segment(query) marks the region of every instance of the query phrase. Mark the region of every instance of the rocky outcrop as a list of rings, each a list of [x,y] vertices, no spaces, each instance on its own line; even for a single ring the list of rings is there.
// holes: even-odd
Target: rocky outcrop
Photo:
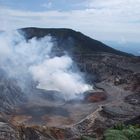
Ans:
[[[18,133],[18,131],[14,128],[12,126],[11,127],[9,123],[4,122],[0,122],[0,140],[19,140]]]
[[[15,80],[11,79],[8,78],[3,75],[3,77],[1,74],[0,81],[0,112],[7,113],[11,112],[11,110],[13,110],[15,105],[19,104],[20,102],[24,100],[23,92],[21,90],[17,84]]]
[[[128,96],[125,98],[125,102],[129,103],[130,104],[140,106],[140,93],[134,93],[136,94],[132,94]]]
[[[73,56],[73,58],[77,63],[80,70],[88,74],[86,75],[87,80],[92,81],[92,83],[97,83],[102,81],[106,81],[107,82],[112,83],[117,86],[123,88],[127,90],[130,90],[134,92],[139,92],[140,90],[140,72],[140,61],[139,57],[127,57],[110,54],[104,53],[100,54],[89,54]]]

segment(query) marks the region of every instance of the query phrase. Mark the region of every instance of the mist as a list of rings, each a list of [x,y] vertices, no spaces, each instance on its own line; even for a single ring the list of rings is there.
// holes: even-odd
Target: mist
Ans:
[[[8,77],[16,79],[18,83],[22,90],[24,90],[31,85],[29,84],[35,82],[36,84],[36,88],[48,90],[54,90],[59,91],[60,94],[67,100],[72,99],[77,97],[84,92],[93,88],[90,85],[86,83],[83,76],[78,69],[73,68],[75,64],[71,58],[68,54],[64,54],[64,55],[57,57],[59,56],[51,55],[53,54],[52,49],[54,47],[54,43],[52,38],[51,36],[47,36],[39,39],[35,38],[33,38],[27,41],[25,38],[23,33],[18,31],[12,31],[8,32],[4,32],[0,33],[0,43],[1,41],[0,50],[0,68],[4,70],[7,73]]]

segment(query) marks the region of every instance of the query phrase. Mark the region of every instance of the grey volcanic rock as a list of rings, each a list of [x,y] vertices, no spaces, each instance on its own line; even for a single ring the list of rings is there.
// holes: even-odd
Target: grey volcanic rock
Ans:
[[[14,111],[14,106],[18,104],[22,101],[23,101],[24,97],[23,93],[20,88],[17,84],[15,80],[13,79],[8,78],[3,72],[4,71],[0,71],[0,112],[6,113],[10,113],[13,109]]]
[[[24,99],[25,93],[19,87],[14,79],[8,78],[4,72],[0,70],[0,139],[7,140],[49,140],[58,139],[63,140],[67,139],[74,140],[81,137],[83,135],[92,135],[94,134],[97,138],[101,138],[103,133],[105,129],[114,125],[119,122],[123,122],[129,124],[130,122],[134,122],[138,123],[139,118],[140,114],[139,112],[140,108],[139,104],[140,82],[140,58],[115,50],[98,41],[92,39],[78,32],[68,29],[49,29],[29,28],[25,28],[20,30],[25,34],[27,40],[34,37],[40,38],[49,35],[53,36],[54,41],[57,49],[55,51],[62,54],[62,51],[69,51],[73,59],[77,64],[80,70],[85,73],[86,80],[91,84],[94,84],[95,90],[99,91],[103,91],[105,94],[105,98],[99,102],[95,102],[87,104],[66,103],[61,97],[56,104],[57,93],[53,93],[52,91],[48,91],[48,95],[45,95],[47,92],[43,90],[30,89],[31,94],[30,98],[30,102]],[[31,120],[34,116],[30,112],[25,114],[18,113],[23,111],[20,106],[24,107],[28,107],[36,111],[43,111],[39,109],[49,105],[45,102],[48,101],[50,107],[52,104],[56,107],[68,108],[71,112],[74,111],[73,116],[66,116],[70,118],[64,118],[65,116],[54,116],[48,117],[47,115],[41,116],[40,114],[39,119],[45,120],[46,125],[36,124],[40,122],[37,117],[33,119],[39,122],[31,124]],[[78,106],[84,112],[90,110],[88,115],[84,116],[79,120],[75,122],[70,119],[73,118],[81,117],[79,112]],[[60,126],[55,125],[61,120],[63,124],[66,123],[66,125]],[[47,126],[51,120],[54,126]],[[52,93],[55,95],[54,97],[50,96]]]
[[[137,94],[133,94],[126,97],[125,100],[127,103],[140,106],[140,93],[135,93]]]
[[[19,140],[18,137],[17,131],[9,125],[9,124],[4,122],[0,122],[0,139],[3,140]]]

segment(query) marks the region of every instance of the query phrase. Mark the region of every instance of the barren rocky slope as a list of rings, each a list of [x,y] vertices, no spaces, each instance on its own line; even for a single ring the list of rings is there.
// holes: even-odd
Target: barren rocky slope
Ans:
[[[110,127],[119,122],[123,122],[127,124],[131,124],[132,123],[136,124],[140,123],[140,58],[138,57],[128,55],[121,53],[109,52],[105,50],[103,51],[94,51],[90,53],[90,51],[87,52],[84,50],[85,53],[71,53],[73,59],[77,64],[81,71],[86,72],[86,78],[89,83],[93,84],[95,89],[95,93],[90,95],[85,102],[74,101],[68,102],[63,101],[63,99],[56,99],[53,95],[48,93],[48,96],[44,95],[46,91],[34,89],[31,91],[39,94],[34,94],[34,99],[30,98],[26,99],[21,91],[21,89],[17,86],[16,81],[7,78],[5,73],[1,72],[0,79],[0,123],[0,139],[5,140],[52,140],[58,139],[62,140],[73,139],[73,140],[78,139],[83,135],[95,135],[97,139],[102,139],[103,132],[106,128]],[[55,113],[50,111],[46,110],[46,108],[51,107],[52,102],[55,109]],[[36,32],[35,36],[39,32],[31,28],[31,32]],[[50,116],[45,115],[44,110],[43,110],[45,105],[45,110]],[[23,112],[24,108],[30,109],[28,112]],[[42,33],[42,37],[47,34]],[[40,119],[41,120],[45,121],[40,123]],[[96,42],[94,47],[96,48]]]

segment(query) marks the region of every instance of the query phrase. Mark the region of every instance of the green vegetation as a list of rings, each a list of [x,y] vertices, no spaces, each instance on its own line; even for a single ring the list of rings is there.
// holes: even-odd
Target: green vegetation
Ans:
[[[113,128],[106,130],[104,135],[104,139],[107,140],[140,140],[140,127],[138,126],[131,126],[133,125],[126,126],[122,124],[120,124],[118,125]]]
[[[104,138],[101,140],[140,140],[140,125],[136,125],[132,126],[132,125],[127,126],[123,124],[118,124],[112,128],[107,129],[104,133],[104,137],[103,135]],[[94,137],[96,136],[83,136],[82,135],[81,140],[96,140],[98,139]]]
[[[81,140],[95,140],[97,139],[89,136],[82,136]]]

